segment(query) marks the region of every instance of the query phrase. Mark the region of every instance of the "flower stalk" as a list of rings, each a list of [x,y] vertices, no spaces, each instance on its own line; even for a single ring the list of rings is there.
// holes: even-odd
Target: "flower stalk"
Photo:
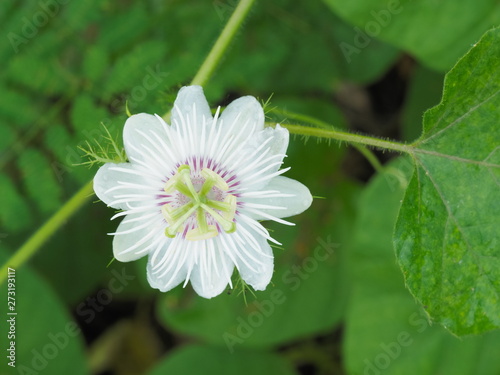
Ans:
[[[86,184],[72,197],[41,227],[22,245],[2,267],[0,271],[0,285],[4,282],[7,276],[7,268],[10,267],[16,269],[23,264],[34,255],[39,248],[74,214],[93,196],[92,181],[91,181]]]
[[[288,124],[281,124],[281,126],[289,130],[289,133],[306,136],[312,136],[324,139],[333,139],[346,142],[352,144],[359,144],[381,149],[395,151],[395,152],[413,154],[413,146],[404,144],[397,142],[366,136],[330,129],[323,129],[312,127]]]

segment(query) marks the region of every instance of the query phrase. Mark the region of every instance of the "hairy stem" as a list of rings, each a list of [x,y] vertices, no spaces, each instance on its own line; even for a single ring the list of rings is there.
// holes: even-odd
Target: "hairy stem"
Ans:
[[[326,139],[334,139],[339,141],[343,141],[348,143],[359,144],[387,150],[396,151],[396,152],[413,154],[413,148],[412,146],[400,143],[367,136],[340,131],[332,129],[323,129],[312,127],[289,124],[279,124],[283,127],[288,129],[290,133],[299,135],[310,136]]]
[[[291,112],[287,110],[285,111],[278,108],[274,108],[269,111],[271,112],[285,117],[284,118],[306,123],[313,125],[318,128],[331,131],[332,135],[329,139],[336,139],[333,134],[342,133],[342,132],[326,122],[311,116],[305,115],[299,113]],[[375,154],[369,149],[364,145],[357,143],[352,143],[352,146],[358,150],[368,161],[377,172],[381,172],[383,170],[383,166],[380,162]]]

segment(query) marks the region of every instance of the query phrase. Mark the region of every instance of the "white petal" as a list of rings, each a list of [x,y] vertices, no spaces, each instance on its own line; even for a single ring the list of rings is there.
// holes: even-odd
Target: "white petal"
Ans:
[[[194,129],[198,129],[204,122],[209,123],[212,119],[212,117],[209,105],[205,97],[201,86],[186,86],[181,88],[174,103],[171,118],[172,119],[171,124],[175,127],[181,126],[187,121]]]
[[[255,134],[246,144],[244,151],[239,151],[237,164],[231,167],[236,171],[238,179],[245,188],[253,190],[259,190],[264,186],[268,184],[272,177],[280,168],[288,146],[289,140],[289,134],[288,130],[277,125],[275,128],[266,128]]]
[[[245,223],[238,222],[236,232],[228,235],[223,233],[219,236],[225,236],[226,247],[225,250],[228,255],[231,254],[231,258],[234,262],[243,280],[250,285],[256,290],[265,290],[271,279],[273,272],[274,258],[271,247],[265,238]]]
[[[259,132],[253,137],[249,143],[249,145],[255,148],[262,144],[266,139],[271,138],[272,139],[268,146],[271,154],[285,154],[289,143],[289,133],[287,129],[282,127],[278,124],[274,128],[268,127],[264,129]]]
[[[150,173],[163,178],[170,175],[179,159],[173,150],[175,149],[172,144],[170,127],[160,117],[142,113],[134,115],[127,119],[124,127],[123,134],[124,144],[126,153],[131,163],[142,168]]]
[[[107,163],[100,167],[94,178],[93,183],[94,190],[98,198],[109,206],[117,209],[121,209],[125,210],[129,208],[124,200],[126,200],[126,196],[134,196],[134,202],[141,201],[150,205],[155,198],[157,192],[161,192],[161,185],[158,185],[158,189],[155,189],[155,183],[154,179],[149,178],[129,163]],[[118,200],[123,202],[116,203]]]
[[[259,208],[258,210],[265,214],[274,216],[278,218],[290,217],[301,213],[311,206],[312,201],[312,197],[308,188],[304,185],[296,180],[281,176],[278,176],[273,178],[267,186],[263,189],[264,191],[261,197],[254,196],[247,198],[241,198],[243,202],[248,202],[268,206],[270,208]],[[259,215],[254,212],[246,212],[243,205],[241,211],[256,220],[266,220],[265,215]],[[281,209],[273,208],[274,207],[281,207]],[[267,194],[271,197],[266,197]]]
[[[229,134],[233,136],[233,142],[240,143],[246,140],[255,133],[261,131],[264,127],[264,121],[265,119],[262,107],[258,101],[253,96],[246,96],[237,99],[230,103],[222,113],[219,120],[222,122],[223,130],[222,134]]]
[[[116,259],[122,262],[129,262],[140,258],[149,253],[160,240],[165,241],[169,239],[163,235],[163,232],[160,226],[162,218],[158,217],[141,220],[142,215],[134,214],[130,214],[125,217],[119,225],[116,233],[113,239],[113,252]],[[155,227],[154,223],[158,223]],[[148,220],[150,224],[148,226]]]
[[[164,292],[168,291],[177,286],[186,279],[188,271],[189,257],[190,255],[187,248],[182,243],[183,240],[177,237],[167,243],[163,246],[156,249],[154,254],[149,255],[147,269],[147,277],[148,281],[152,287]]]
[[[204,241],[204,245],[200,250],[198,260],[198,264],[194,266],[190,276],[190,280],[194,290],[202,297],[210,299],[222,293],[230,282],[230,279],[234,269],[234,265],[230,259],[220,247],[220,242],[214,238]]]

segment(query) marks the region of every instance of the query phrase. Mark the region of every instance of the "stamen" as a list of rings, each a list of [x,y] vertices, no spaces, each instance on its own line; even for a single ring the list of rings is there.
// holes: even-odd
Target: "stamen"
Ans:
[[[208,176],[205,181],[200,190],[199,194],[200,196],[204,196],[210,192],[212,188],[216,183],[216,181],[212,176]]]
[[[164,189],[165,192],[169,194],[174,192],[176,189],[176,185],[178,184],[179,180],[179,176],[177,173],[169,179],[165,184]]]
[[[178,168],[178,172],[181,178],[185,185],[189,190],[192,196],[187,196],[196,200],[197,200],[198,194],[193,186],[190,174],[190,167],[187,165],[182,165]]]
[[[224,201],[228,206],[229,204],[229,209],[225,210],[223,210],[222,215],[225,219],[232,221],[234,219],[236,211],[237,201],[235,196],[231,194],[227,194],[224,200]]]
[[[162,208],[162,214],[169,224],[174,223],[178,220],[182,218],[194,205],[193,201],[188,203],[175,209],[171,209],[173,208],[168,204],[165,204]]]
[[[213,171],[207,168],[204,168],[201,172],[202,175],[206,180],[213,179],[215,180],[214,186],[218,187],[219,189],[223,191],[227,191],[229,188],[228,184],[226,182],[220,175]]]
[[[205,204],[201,204],[201,207],[205,209],[221,226],[227,233],[231,233],[235,231],[236,227],[234,222],[226,219],[212,209],[207,205]]]
[[[173,225],[166,228],[165,231],[166,236],[171,238],[175,237],[176,233],[181,227],[184,223],[193,213],[198,207],[197,205],[193,205],[182,217],[175,221]]]
[[[193,199],[197,194],[192,183],[190,176],[190,167],[187,165],[182,165],[178,168],[178,172],[165,183],[164,190],[165,192],[170,194],[174,192],[174,191],[178,191],[187,197]]]
[[[221,211],[226,211],[231,209],[231,206],[227,203],[213,200],[209,200],[205,203],[210,207]]]

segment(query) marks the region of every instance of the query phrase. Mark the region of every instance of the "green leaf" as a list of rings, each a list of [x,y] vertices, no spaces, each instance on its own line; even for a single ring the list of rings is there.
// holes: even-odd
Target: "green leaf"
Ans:
[[[91,1],[79,2],[68,2],[61,6],[62,9],[60,18],[64,18],[64,26],[71,28],[73,30],[78,31],[83,29],[89,25],[93,21],[99,17],[97,16],[101,13],[99,8],[102,6],[102,2],[95,0],[89,0]]]
[[[53,170],[57,180],[61,183],[68,174],[73,172],[77,168],[77,170],[85,170],[85,168],[79,168],[72,165],[80,163],[84,161],[80,154],[76,148],[76,143],[64,126],[57,124],[52,124],[46,131],[44,135],[44,146],[53,153],[57,159],[52,164]]]
[[[30,210],[28,205],[19,194],[9,178],[4,175],[0,175],[0,191],[2,192],[0,195],[0,207],[3,207],[0,211],[0,221],[4,229],[8,231],[17,232],[27,227],[32,223],[32,219],[30,215]]]
[[[71,89],[73,83],[70,75],[55,58],[49,59],[43,59],[37,56],[21,55],[10,60],[7,66],[7,71],[11,80],[16,84],[19,84],[39,95],[51,95],[62,94]]]
[[[105,84],[104,89],[101,95],[107,96],[131,90],[132,101],[142,101],[149,90],[158,89],[164,73],[160,68],[160,60],[164,57],[166,50],[165,43],[157,41],[152,41],[139,45],[117,60]]]
[[[354,232],[355,242],[349,258],[349,266],[352,288],[347,312],[343,346],[345,357],[345,365],[348,374],[369,374],[400,375],[442,374],[465,375],[475,374],[494,375],[500,371],[500,358],[495,353],[500,343],[500,332],[492,332],[479,337],[456,338],[439,325],[431,325],[425,312],[407,292],[401,273],[394,261],[394,254],[392,244],[392,234],[398,211],[405,187],[401,185],[394,172],[398,171],[402,181],[408,180],[412,174],[413,166],[409,159],[405,158],[397,161],[389,166],[391,173],[381,173],[369,183],[358,201],[360,209]]]
[[[0,3],[0,20],[4,21],[9,12],[10,12],[15,5],[15,0],[5,0]]]
[[[41,213],[49,213],[56,210],[61,203],[62,189],[60,185],[56,180],[52,167],[47,161],[44,155],[37,150],[33,149],[28,149],[19,155],[18,164],[23,176],[23,180],[26,188],[33,201]]]
[[[85,55],[83,63],[83,76],[87,79],[92,83],[100,78],[109,65],[109,57],[108,53],[105,49],[98,45],[92,45],[88,50]]]
[[[412,53],[427,66],[437,70],[446,70],[452,67],[458,58],[464,54],[480,37],[487,30],[500,22],[500,4],[495,0],[465,0],[458,2],[454,0],[442,0],[438,2],[431,0],[421,0],[417,1],[407,0],[362,0],[347,2],[340,0],[324,0],[333,10],[343,18],[354,24],[359,28],[358,39],[351,39],[344,41],[354,48],[362,48],[375,38],[379,38]]]
[[[424,114],[424,134],[414,145],[414,157],[417,167],[406,192],[395,231],[394,241],[399,262],[403,270],[408,288],[427,309],[428,313],[436,320],[458,335],[478,333],[500,327],[500,175],[500,128],[497,124],[500,104],[500,28],[487,33],[456,66],[446,77],[442,103]]]
[[[58,57],[64,47],[67,47],[67,38],[70,38],[66,32],[66,28],[53,28],[48,30],[40,29],[40,32],[35,36],[36,42],[29,44],[26,48],[27,55],[45,60],[47,62],[52,60],[56,70],[58,70],[54,73],[63,73],[63,75],[68,74],[71,67],[64,63],[60,64],[61,60]],[[32,15],[39,14],[40,10],[38,8]]]
[[[74,100],[71,112],[71,122],[80,141],[91,141],[95,139],[99,139],[103,133],[103,129],[100,123],[107,123],[110,115],[105,109],[95,104],[93,98],[87,95],[80,95]]]
[[[71,373],[77,375],[85,375],[89,374],[84,353],[80,329],[72,319],[54,293],[43,279],[39,277],[26,266],[15,271],[15,282],[10,284],[15,286],[15,306],[10,304],[15,310],[15,338],[9,339],[6,332],[1,338],[2,348],[4,348],[3,368],[6,368],[5,349],[10,348],[11,341],[15,341],[16,357],[16,373],[23,374],[45,373],[58,374],[67,373],[70,368]],[[9,285],[7,281],[0,286],[0,292],[4,297],[4,306],[7,307],[7,295]],[[7,258],[7,252],[1,251],[0,256],[3,264]],[[12,317],[4,314],[2,318],[6,320]],[[7,328],[5,321],[2,326]]]
[[[14,142],[16,138],[16,134],[15,133],[12,129],[4,124],[0,123],[0,154],[2,158],[6,156],[4,155],[9,152],[9,146],[11,146]]]
[[[109,3],[105,5],[106,11],[101,13],[102,17],[99,23],[100,29],[98,37],[97,44],[111,53],[115,53],[135,41],[150,28],[157,25],[145,9],[145,4],[141,2],[137,2],[128,7],[124,7],[124,3]],[[170,20],[167,24],[171,23],[172,20]],[[173,20],[178,17],[172,17]]]
[[[25,128],[32,126],[33,122],[37,121],[37,117],[36,108],[26,95],[22,95],[17,91],[0,86],[0,96],[3,100],[0,100],[0,115],[3,121],[7,122],[10,124],[14,124],[20,127]],[[19,110],[21,108],[24,110]]]
[[[194,374],[217,375],[232,375],[236,374],[243,375],[267,374],[286,375],[294,375],[296,373],[289,364],[279,357],[271,353],[245,350],[236,352],[231,354],[224,348],[205,346],[196,346],[192,345],[179,349],[168,356],[153,369],[148,375],[161,375],[165,374],[188,375]]]

